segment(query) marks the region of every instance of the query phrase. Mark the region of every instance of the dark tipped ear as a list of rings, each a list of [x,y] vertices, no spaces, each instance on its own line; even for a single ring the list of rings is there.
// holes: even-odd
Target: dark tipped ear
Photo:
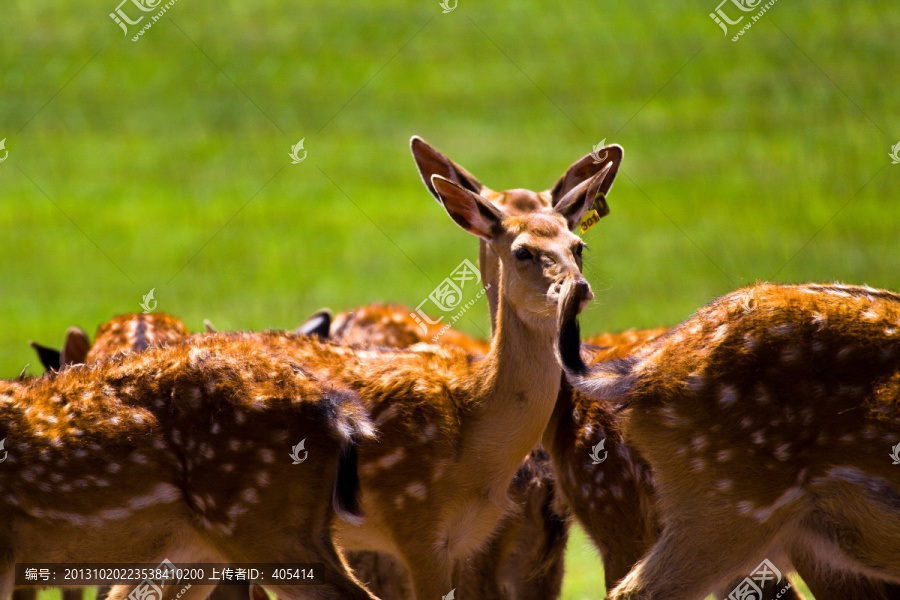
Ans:
[[[46,371],[58,371],[60,368],[60,353],[59,351],[39,344],[31,340],[30,345],[36,352],[42,365],[43,365]]]
[[[568,193],[582,182],[591,178],[601,171],[607,164],[612,163],[611,171],[599,190],[604,196],[608,194],[612,186],[624,155],[623,147],[613,144],[599,149],[575,162],[556,183],[551,190],[552,203],[555,207]]]
[[[64,367],[70,364],[82,364],[86,361],[87,355],[90,349],[90,342],[86,333],[81,329],[77,327],[70,327],[66,334],[66,340],[60,355],[60,366]]]
[[[464,169],[419,137],[413,136],[410,143],[412,154],[424,183],[429,192],[439,201],[441,201],[432,183],[432,176],[438,175],[463,187],[477,194],[481,194],[486,188],[473,176]]]
[[[503,216],[502,212],[490,202],[476,193],[465,188],[438,175],[432,175],[432,183],[437,193],[438,198],[451,218],[463,229],[487,241],[491,241],[499,229]]]
[[[588,209],[595,205],[599,215],[604,216],[610,212],[605,200],[605,195],[602,191],[604,183],[612,169],[612,165],[608,164],[605,168],[588,180],[582,182],[572,190],[555,205],[554,210],[565,218],[570,230],[574,230]]]
[[[294,330],[294,333],[312,336],[317,336],[324,339],[329,339],[332,319],[332,314],[330,310],[326,309],[321,309],[308,318],[307,320]]]

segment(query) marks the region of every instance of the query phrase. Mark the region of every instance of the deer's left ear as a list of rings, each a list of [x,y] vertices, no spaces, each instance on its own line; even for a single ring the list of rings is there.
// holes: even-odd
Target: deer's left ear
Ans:
[[[439,199],[450,217],[463,229],[487,241],[491,241],[500,227],[503,217],[502,212],[489,201],[477,194],[439,175],[432,175],[431,181]]]
[[[608,194],[613,184],[624,155],[623,148],[616,144],[611,144],[583,157],[572,165],[557,182],[550,191],[553,206],[557,206],[564,197],[573,189],[581,183],[593,177],[608,166],[611,162],[611,168],[609,173],[602,183],[598,190],[605,196]]]
[[[39,344],[31,340],[30,345],[36,352],[46,372],[53,371],[58,371],[60,368],[60,351]]]
[[[582,182],[570,191],[555,205],[553,210],[564,217],[570,230],[574,230],[584,215],[596,201],[604,198],[603,192],[604,184],[614,167],[609,163],[605,168],[591,178]],[[604,199],[598,206],[600,216],[605,216],[609,211]]]
[[[294,333],[311,336],[316,336],[325,339],[329,339],[330,335],[330,328],[332,321],[332,314],[329,309],[325,308],[315,313],[294,330]]]
[[[86,333],[80,327],[70,327],[66,334],[66,340],[60,355],[60,368],[70,364],[81,364],[85,362],[90,348],[90,342]]]

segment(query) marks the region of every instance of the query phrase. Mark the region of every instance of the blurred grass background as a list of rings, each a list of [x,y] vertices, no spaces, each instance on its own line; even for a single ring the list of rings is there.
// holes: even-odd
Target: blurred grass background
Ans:
[[[464,258],[477,259],[476,241],[453,225],[423,188],[408,152],[408,137],[420,134],[495,189],[550,187],[565,169],[602,139],[624,145],[627,156],[610,199],[612,213],[585,236],[591,247],[585,269],[598,297],[584,318],[584,332],[675,324],[716,296],[757,280],[849,282],[900,289],[897,194],[900,167],[890,165],[889,148],[900,139],[900,114],[896,111],[898,13],[891,2],[781,0],[734,44],[708,16],[716,2],[642,2],[460,1],[456,11],[443,15],[437,0],[348,3],[259,0],[180,0],[135,44],[109,18],[116,0],[6,0],[0,10],[0,133],[10,154],[0,171],[0,374],[12,378],[27,364],[37,374],[28,339],[58,346],[69,324],[92,330],[115,314],[138,311],[142,296],[154,287],[158,306],[198,329],[207,317],[220,329],[290,327],[323,305],[339,311],[376,300],[417,304]],[[572,543],[565,598],[598,598],[604,589],[600,563],[580,534]],[[485,302],[468,311],[461,328],[476,335],[489,331]],[[303,137],[308,158],[292,166],[287,152]]]

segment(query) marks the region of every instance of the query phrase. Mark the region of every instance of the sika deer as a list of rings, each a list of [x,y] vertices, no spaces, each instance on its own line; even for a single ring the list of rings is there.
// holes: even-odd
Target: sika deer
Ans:
[[[0,436],[6,439],[7,459],[0,469],[0,517],[4,526],[0,538],[0,597],[6,597],[12,586],[15,562],[157,562],[165,558],[177,562],[324,562],[323,588],[275,587],[281,598],[374,598],[349,575],[332,541],[333,513],[358,523],[356,459],[358,444],[374,437],[358,396],[332,383],[324,385],[287,358],[245,341],[210,336],[185,347],[155,348],[90,365],[77,366],[27,382],[0,382]],[[305,437],[309,458],[302,468],[292,465],[288,455],[291,444]],[[204,598],[210,588],[195,586],[180,598]],[[122,598],[130,589],[119,585],[109,597]]]
[[[515,506],[502,520],[487,545],[461,565],[457,595],[461,598],[479,598],[483,600],[551,600],[560,596],[563,576],[565,548],[568,537],[568,519],[566,513],[558,508],[551,466],[546,452],[535,448],[518,469],[508,493]],[[333,319],[331,339],[339,343],[402,348],[431,341],[441,328],[431,324],[422,330],[421,321],[413,318],[413,309],[399,305],[372,304],[339,314]],[[407,571],[387,554],[362,551],[348,553],[347,559],[357,578],[382,600],[407,600],[413,598]],[[456,346],[479,355],[486,354],[491,347],[488,343],[448,328],[439,338],[442,344]],[[321,311],[306,322],[314,322],[321,317]]]
[[[337,526],[337,537],[342,548],[386,551],[400,558],[410,570],[416,597],[423,600],[445,596],[460,583],[452,577],[453,564],[481,549],[511,504],[506,492],[521,462],[536,444],[552,412],[562,375],[554,354],[558,305],[565,301],[582,306],[592,295],[580,271],[582,242],[569,231],[594,199],[590,192],[601,184],[609,169],[574,189],[555,210],[546,214],[506,217],[486,199],[438,176],[431,179],[447,212],[460,227],[486,240],[500,259],[500,289],[497,333],[487,355],[478,359],[449,346],[396,350],[335,346],[304,337],[278,333],[242,334],[260,344],[290,355],[309,372],[358,392],[373,414],[380,431],[378,442],[364,442],[360,448],[360,476],[367,519],[361,527]]]
[[[606,404],[574,391],[564,381],[555,408],[542,439],[543,446],[549,451],[556,474],[557,491],[586,531],[602,555],[607,588],[611,589],[648,550],[660,531],[656,509],[656,498],[650,470],[646,463],[628,444],[618,430],[616,415]],[[605,158],[598,162],[593,155],[587,155],[573,164],[549,191],[537,192],[522,189],[494,192],[482,184],[466,170],[418,137],[413,137],[411,147],[418,169],[426,182],[435,174],[449,178],[470,189],[477,189],[507,213],[518,215],[550,212],[571,188],[611,163],[611,170],[599,189],[599,206],[594,206],[600,217],[609,213],[604,196],[609,192],[623,156],[623,149],[617,145],[606,146],[601,153]],[[588,342],[604,347],[597,350],[597,359],[622,357],[665,333],[666,328],[599,335]],[[482,243],[478,260],[483,282],[488,293],[496,287],[497,256]],[[592,449],[602,441],[613,459],[600,461],[591,460]],[[790,589],[780,600],[795,600],[799,597]],[[490,304],[493,323],[496,303],[492,300]],[[767,588],[768,596],[779,591]],[[433,195],[433,186],[426,186]]]
[[[32,343],[47,370],[57,370],[69,364],[92,364],[119,354],[141,352],[151,347],[169,345],[183,341],[190,336],[190,332],[182,321],[164,313],[135,313],[117,316],[99,327],[93,347],[85,331],[73,326],[67,331],[66,340],[62,351],[57,351]],[[210,596],[210,600],[246,600],[249,593],[249,585],[230,584],[217,586]],[[13,600],[33,600],[21,594],[32,590],[15,590]],[[77,594],[63,600],[79,600],[80,591],[68,591],[63,594]],[[109,588],[100,587],[98,598],[104,598]]]
[[[370,304],[337,315],[332,321],[329,333],[330,338],[342,344],[358,344],[368,346],[380,346],[400,348],[406,347],[419,343],[430,343],[435,336],[439,336],[439,343],[457,347],[477,355],[488,354],[491,345],[486,341],[474,338],[451,328],[440,334],[442,327],[414,320],[414,309],[402,305]]]
[[[561,329],[560,352],[572,383],[587,394],[615,406],[626,437],[652,465],[664,529],[651,550],[610,594],[613,600],[686,600],[698,598],[751,571],[763,558],[796,566],[817,598],[897,598],[900,580],[900,470],[889,462],[900,441],[900,294],[853,286],[759,284],[730,294],[702,308],[690,319],[626,359],[598,363],[587,369],[581,359],[575,319]]]
[[[61,351],[31,342],[31,346],[36,350],[42,363],[47,371],[57,371],[70,364],[92,363],[122,352],[140,352],[152,346],[162,346],[182,341],[190,336],[190,332],[182,321],[163,313],[136,313],[117,316],[99,327],[93,347],[86,333],[78,327],[70,327],[66,334],[64,345]]]

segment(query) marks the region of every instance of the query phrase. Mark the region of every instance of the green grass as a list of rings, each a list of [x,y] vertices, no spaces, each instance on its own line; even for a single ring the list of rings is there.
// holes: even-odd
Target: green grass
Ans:
[[[108,17],[115,0],[5,0],[0,19],[0,133],[10,154],[0,168],[0,371],[9,378],[36,361],[26,344],[31,339],[58,345],[67,326],[77,324],[91,330],[114,314],[136,311],[143,294],[154,287],[159,309],[180,316],[195,330],[208,317],[221,329],[291,327],[320,306],[344,309],[379,299],[416,304],[464,257],[476,259],[475,241],[454,227],[422,187],[406,147],[411,134],[421,134],[494,188],[548,188],[568,165],[605,137],[626,147],[626,159],[610,200],[612,214],[590,232],[586,271],[598,296],[585,317],[585,332],[674,324],[717,295],[753,281],[844,281],[900,289],[900,250],[896,204],[900,169],[886,155],[900,137],[900,115],[896,110],[896,38],[900,17],[892,2],[781,0],[735,44],[707,17],[718,2],[563,3],[540,0],[461,2],[454,12],[442,15],[437,0],[346,3],[322,1],[181,0],[135,44]],[[600,563],[577,539],[572,548],[566,598],[597,597],[601,589]],[[470,311],[462,327],[473,334],[488,330],[487,309],[483,304]],[[291,166],[286,153],[304,137],[308,160]]]

